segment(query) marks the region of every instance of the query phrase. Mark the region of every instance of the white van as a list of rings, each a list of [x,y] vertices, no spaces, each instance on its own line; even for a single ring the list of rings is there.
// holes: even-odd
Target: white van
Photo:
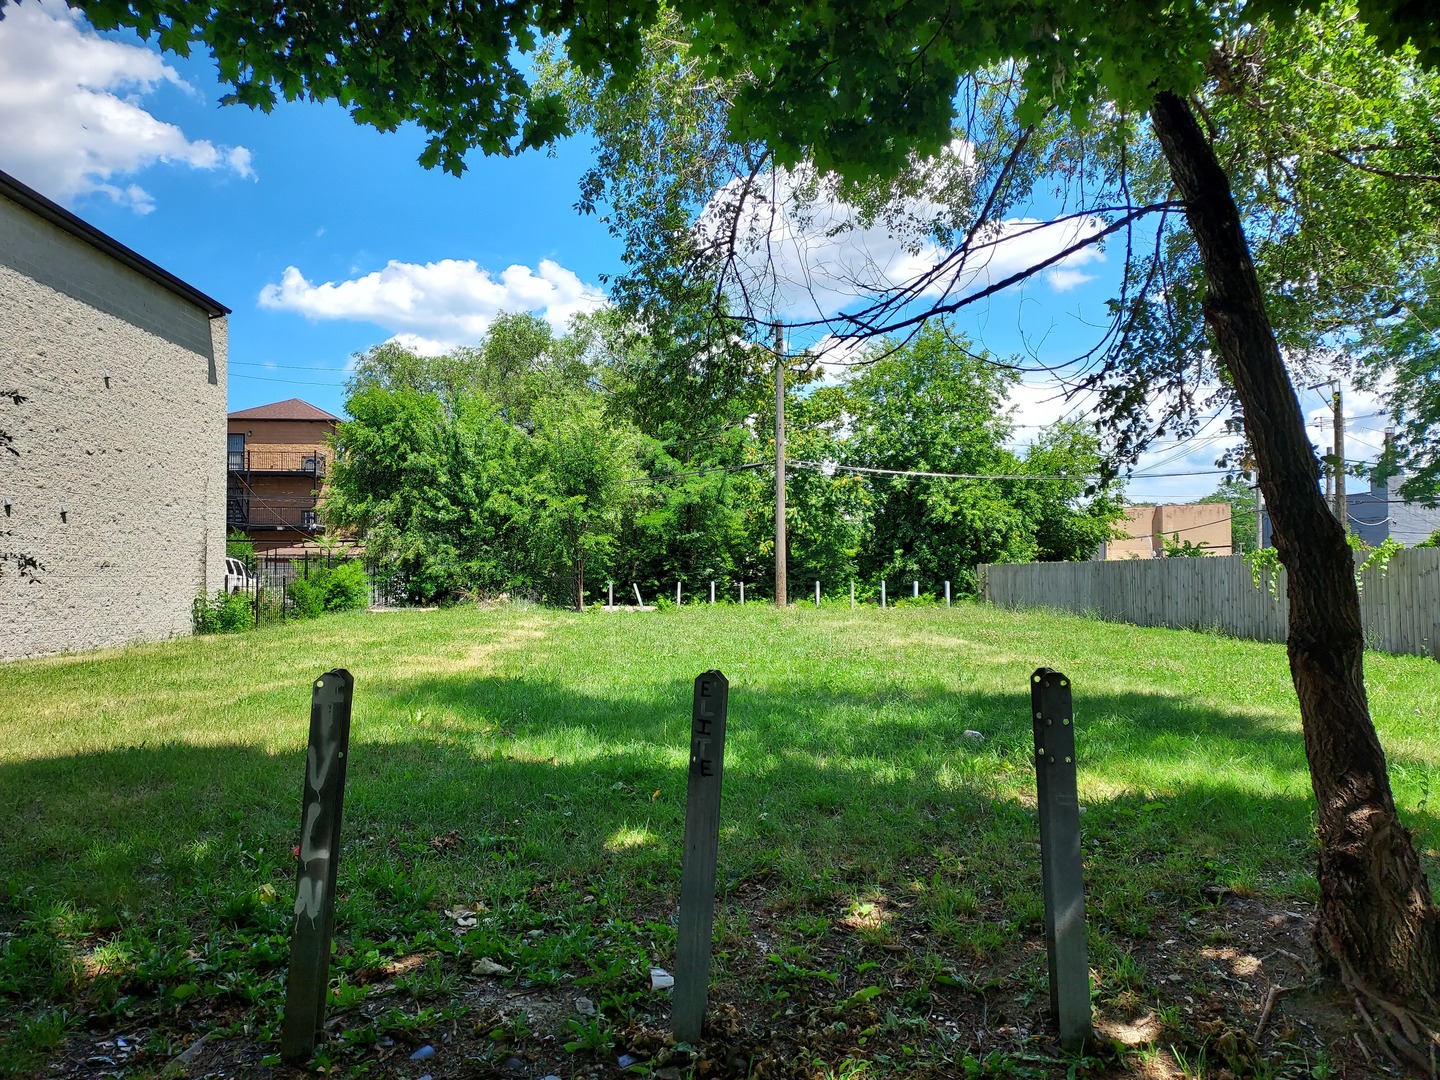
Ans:
[[[252,591],[254,586],[254,580],[248,575],[244,563],[241,559],[233,557],[226,557],[225,564],[224,590],[227,594],[231,593]]]

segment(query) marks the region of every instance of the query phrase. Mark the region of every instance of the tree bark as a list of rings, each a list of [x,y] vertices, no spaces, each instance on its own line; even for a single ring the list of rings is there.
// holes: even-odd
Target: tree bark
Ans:
[[[1362,665],[1364,642],[1353,558],[1343,530],[1319,492],[1319,472],[1295,393],[1276,343],[1228,179],[1186,100],[1166,91],[1156,96],[1149,111],[1202,257],[1207,289],[1205,317],[1218,353],[1235,386],[1258,467],[1259,482],[1270,511],[1276,552],[1287,573],[1290,613],[1288,651],[1292,677],[1300,705],[1306,752],[1318,810],[1320,906],[1315,934],[1316,951],[1329,970],[1359,991],[1433,1016],[1440,993],[1440,921],[1410,833],[1397,818],[1384,754],[1369,714]]]
[[[576,603],[578,612],[584,612],[584,574],[585,560],[583,552],[577,552],[576,581]]]

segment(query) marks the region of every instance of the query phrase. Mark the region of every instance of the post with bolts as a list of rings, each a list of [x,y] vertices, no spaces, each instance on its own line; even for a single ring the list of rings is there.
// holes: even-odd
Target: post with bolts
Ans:
[[[695,1044],[700,1038],[707,1001],[712,946],[725,731],[729,684],[721,672],[713,669],[696,678],[693,703],[692,731],[682,868],[672,1020],[675,1041]]]
[[[294,1065],[309,1060],[318,1042],[323,1041],[343,805],[354,682],[348,670],[334,669],[320,676],[312,686],[309,742],[301,813],[301,838],[297,860],[297,884],[281,1034],[281,1058]]]
[[[1059,1030],[1061,1048],[1073,1052],[1080,1051],[1092,1037],[1089,978],[1085,924],[1075,744],[1070,680],[1061,673],[1042,666],[1032,674],[1031,693],[1041,847],[1043,894],[1051,1011]]]

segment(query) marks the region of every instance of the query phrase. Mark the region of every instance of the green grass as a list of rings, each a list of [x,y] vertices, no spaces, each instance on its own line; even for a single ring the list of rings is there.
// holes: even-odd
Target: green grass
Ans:
[[[360,1004],[387,963],[420,953],[432,957],[401,980],[416,1010],[368,1017],[334,1052],[362,1056],[368,1044],[444,1015],[464,960],[491,956],[540,987],[575,980],[595,988],[601,1016],[566,1029],[582,1050],[612,1044],[610,1024],[634,1014],[646,966],[672,958],[693,677],[716,666],[731,680],[722,829],[716,991],[761,983],[785,994],[831,993],[842,1004],[866,982],[824,949],[827,927],[850,928],[860,950],[886,950],[915,919],[928,937],[917,978],[934,980],[953,959],[975,968],[967,978],[1021,979],[1005,956],[1040,920],[1027,677],[1040,664],[1062,669],[1074,682],[1093,965],[1116,995],[1144,985],[1126,950],[1164,921],[1206,906],[1205,886],[1295,903],[1314,896],[1312,802],[1283,647],[970,605],[885,611],[718,605],[657,614],[571,614],[520,607],[338,616],[258,631],[0,666],[0,951],[0,1031],[32,1058],[60,1039],[76,1008],[94,1018],[187,1016],[273,1036],[282,989],[311,679],[334,665],[351,669],[357,684],[340,867],[336,1010]],[[1367,656],[1370,698],[1402,812],[1432,861],[1439,842],[1440,684],[1433,660]],[[756,974],[748,920],[772,915],[780,938]],[[487,913],[473,932],[457,938],[444,910],[464,904]]]

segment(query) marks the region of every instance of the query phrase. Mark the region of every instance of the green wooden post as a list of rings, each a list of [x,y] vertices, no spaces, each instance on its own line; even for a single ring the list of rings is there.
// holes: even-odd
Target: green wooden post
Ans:
[[[1046,941],[1052,1015],[1058,1027],[1062,1049],[1079,1052],[1093,1036],[1085,923],[1075,744],[1070,681],[1062,673],[1042,667],[1032,675],[1031,690],[1041,848]]]
[[[672,1023],[673,1034],[678,1042],[696,1043],[700,1038],[708,996],[717,870],[719,822],[729,681],[718,669],[704,673],[695,679],[685,833],[684,841]]]
[[[309,1059],[323,1035],[340,841],[340,834],[354,683],[349,672],[338,668],[319,677],[313,685],[307,768],[302,795],[301,835],[291,947],[281,1039],[281,1057],[288,1062],[301,1063]]]

